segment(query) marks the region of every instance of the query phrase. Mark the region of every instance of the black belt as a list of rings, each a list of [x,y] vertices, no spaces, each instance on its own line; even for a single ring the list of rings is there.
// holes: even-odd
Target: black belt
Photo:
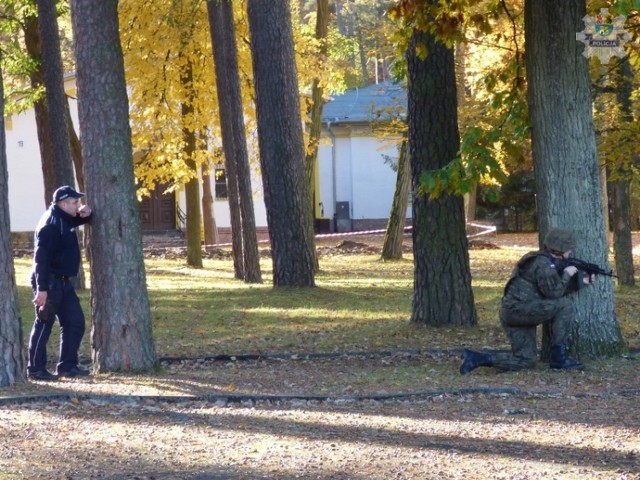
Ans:
[[[64,275],[54,274],[50,274],[50,279],[57,279],[63,281],[69,281],[71,277]]]

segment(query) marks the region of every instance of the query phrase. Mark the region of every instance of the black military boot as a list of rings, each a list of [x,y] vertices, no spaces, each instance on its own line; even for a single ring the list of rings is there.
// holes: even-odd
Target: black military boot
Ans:
[[[550,368],[555,369],[565,369],[584,370],[585,366],[567,356],[566,351],[566,345],[561,344],[559,345],[555,345],[551,347]]]
[[[473,370],[481,366],[487,366],[489,367],[493,365],[489,355],[484,353],[473,351],[468,349],[464,349],[462,356],[463,361],[459,369],[460,373],[464,375],[469,373]]]

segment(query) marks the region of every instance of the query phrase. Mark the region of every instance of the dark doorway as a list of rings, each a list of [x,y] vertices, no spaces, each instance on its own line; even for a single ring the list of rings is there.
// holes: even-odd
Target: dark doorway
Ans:
[[[175,193],[164,193],[166,186],[157,186],[150,197],[145,197],[139,204],[140,217],[142,230],[143,233],[156,233],[174,231],[176,230],[176,208]]]

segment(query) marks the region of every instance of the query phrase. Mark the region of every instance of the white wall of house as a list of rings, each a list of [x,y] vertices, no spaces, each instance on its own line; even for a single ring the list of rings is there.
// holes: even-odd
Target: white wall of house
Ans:
[[[5,124],[7,151],[9,204],[11,228],[11,232],[32,232],[42,214],[50,204],[48,199],[45,203],[44,192],[44,185],[34,109],[30,109],[20,114],[6,118]],[[252,170],[252,186],[254,193],[255,218],[257,227],[267,227],[266,210],[263,199],[260,177],[256,166]],[[218,228],[230,228],[230,217],[228,204],[227,200],[214,200],[214,215]],[[78,132],[77,102],[70,99],[70,114]],[[183,189],[177,193],[178,204],[183,211],[187,208]],[[73,92],[74,85],[72,77],[66,86],[67,90]]]
[[[267,227],[267,222],[266,207],[264,202],[261,181],[257,167],[251,166],[251,180],[253,196],[255,223],[256,227]],[[214,200],[213,209],[213,214],[217,228],[230,228],[231,223],[230,216],[230,212],[228,200],[222,199],[218,200]],[[177,199],[178,205],[184,213],[186,210],[186,199],[183,188],[178,192]]]
[[[11,232],[29,232],[34,230],[39,219],[48,206],[48,202],[45,203],[43,178],[38,140],[35,128],[35,115],[33,110],[29,110],[19,115],[13,115],[6,123],[6,133],[8,180],[8,197],[10,214]]]
[[[322,131],[323,140],[319,146],[318,167],[320,179],[320,189],[318,201],[322,203],[324,218],[334,219],[336,202],[349,202],[350,219],[365,226],[367,221],[388,219],[395,189],[396,173],[385,160],[385,155],[397,159],[398,151],[388,141],[377,138],[367,126],[339,124],[341,125],[330,125]],[[407,208],[407,218],[411,217],[411,209]],[[363,229],[354,224],[354,230]]]

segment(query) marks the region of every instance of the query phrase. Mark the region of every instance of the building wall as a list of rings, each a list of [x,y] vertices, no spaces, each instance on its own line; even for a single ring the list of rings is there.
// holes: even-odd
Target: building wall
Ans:
[[[40,217],[48,206],[49,202],[45,202],[44,193],[43,175],[40,160],[40,151],[35,126],[35,115],[33,109],[19,115],[13,115],[7,123],[6,131],[8,180],[8,194],[11,228],[11,232],[26,232],[33,231]]]
[[[7,149],[9,206],[10,212],[11,231],[15,233],[23,232],[28,234],[33,231],[40,217],[49,205],[51,200],[44,198],[44,186],[34,109],[29,109],[23,113],[9,117],[5,123]],[[256,166],[252,170],[252,180],[256,223],[257,227],[267,227],[266,210],[263,199],[260,176]],[[230,215],[227,200],[214,200],[214,214],[217,226],[222,230],[230,228]],[[73,98],[70,102],[70,114],[78,132],[77,103]],[[74,77],[68,77],[66,87],[67,93],[75,94]],[[179,207],[184,211],[186,203],[183,188],[177,195]]]
[[[392,141],[376,138],[373,132],[366,126],[340,124],[324,127],[318,158],[318,170],[320,177],[320,189],[318,201],[322,203],[325,218],[334,219],[337,202],[349,202],[350,230],[366,230],[372,228],[384,228],[389,215],[395,189],[396,173],[385,160],[385,155],[397,160],[398,152]],[[407,218],[411,216],[410,206],[407,211]]]

